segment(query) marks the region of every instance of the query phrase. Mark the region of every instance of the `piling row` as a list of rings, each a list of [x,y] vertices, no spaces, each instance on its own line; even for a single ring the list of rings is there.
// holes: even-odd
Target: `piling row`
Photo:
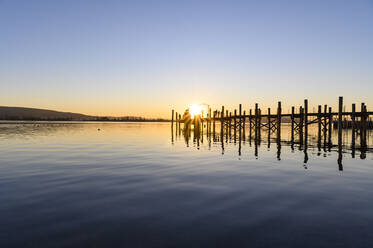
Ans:
[[[317,124],[317,131],[318,146],[325,145],[331,145],[332,128],[338,129],[338,146],[342,147],[342,130],[347,128],[352,129],[353,143],[355,145],[355,138],[360,137],[360,147],[366,147],[367,141],[367,129],[373,129],[373,123],[370,117],[373,113],[367,111],[367,106],[362,102],[360,112],[356,112],[356,103],[352,104],[352,112],[343,112],[343,97],[339,97],[338,106],[338,112],[332,112],[332,108],[325,105],[323,110],[322,105],[318,105],[317,112],[313,113],[309,113],[308,106],[308,100],[304,99],[304,105],[299,107],[299,113],[295,113],[295,106],[291,106],[291,114],[283,114],[282,109],[281,102],[278,102],[276,114],[271,114],[271,110],[269,107],[266,114],[263,113],[258,103],[255,103],[254,110],[249,109],[248,116],[242,108],[242,104],[239,104],[238,113],[236,109],[229,111],[222,106],[220,111],[209,108],[206,116],[202,115],[197,115],[192,122],[193,130],[203,130],[205,125],[207,133],[216,133],[216,122],[220,122],[220,137],[231,137],[232,131],[234,142],[237,138],[245,140],[246,136],[245,128],[248,123],[249,133],[248,137],[251,141],[252,135],[254,135],[254,139],[260,142],[261,138],[261,130],[267,130],[269,140],[272,133],[276,133],[276,141],[281,142],[281,127],[283,118],[289,118],[291,126],[291,140],[293,143],[297,135],[300,145],[308,146],[308,133],[309,125]],[[180,123],[185,122],[182,115],[172,110],[171,124],[173,128],[175,122],[177,127],[180,131]]]

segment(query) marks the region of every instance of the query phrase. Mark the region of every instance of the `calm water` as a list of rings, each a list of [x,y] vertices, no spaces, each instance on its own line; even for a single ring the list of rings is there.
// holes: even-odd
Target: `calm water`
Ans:
[[[216,137],[203,135],[203,140],[185,139],[181,132],[171,131],[169,123],[98,123],[10,124],[2,123],[0,129],[0,247],[373,247],[373,154],[371,150],[350,150],[351,132],[344,132],[344,149],[340,159],[336,147],[317,147],[314,129],[310,131],[308,151],[298,145],[289,143],[290,133],[287,127],[282,128],[282,143],[268,143],[267,134],[263,132],[261,143],[248,140],[247,130],[245,141]],[[369,133],[368,147],[372,147],[373,135]]]

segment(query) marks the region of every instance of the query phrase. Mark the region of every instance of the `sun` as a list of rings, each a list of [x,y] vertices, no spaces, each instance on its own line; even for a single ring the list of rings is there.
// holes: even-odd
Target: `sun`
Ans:
[[[201,114],[201,113],[203,109],[203,107],[201,105],[195,104],[191,106],[190,109],[190,113],[193,119],[194,115],[198,115]]]

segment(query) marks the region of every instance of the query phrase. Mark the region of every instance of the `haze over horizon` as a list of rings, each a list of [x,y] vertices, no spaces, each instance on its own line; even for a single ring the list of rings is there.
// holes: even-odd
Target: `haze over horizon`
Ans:
[[[309,99],[311,111],[316,104],[328,104],[336,108],[338,96],[343,95],[348,109],[351,102],[365,102],[369,109],[373,104],[373,72],[373,0],[349,1],[185,1],[21,1],[0,0],[0,105],[37,108],[104,116],[136,116],[169,118],[171,108],[181,111],[195,103],[206,103],[216,108],[224,104],[229,110],[241,103],[246,109],[256,102],[265,107],[275,107],[278,100],[282,101],[285,112],[293,105],[302,105],[304,97]]]

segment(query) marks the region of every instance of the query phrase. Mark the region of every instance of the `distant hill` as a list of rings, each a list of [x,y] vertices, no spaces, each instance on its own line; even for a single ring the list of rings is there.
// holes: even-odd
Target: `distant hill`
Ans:
[[[40,121],[170,121],[163,119],[147,119],[143,117],[129,116],[120,117],[100,116],[93,116],[81,114],[80,113],[62,112],[51,110],[31,108],[18,107],[14,107],[0,106],[0,120],[17,120],[21,121],[25,120]]]
[[[10,107],[0,106],[0,119],[5,120],[95,120],[97,117],[76,113],[66,112],[62,112],[50,110],[32,108],[16,107]]]

